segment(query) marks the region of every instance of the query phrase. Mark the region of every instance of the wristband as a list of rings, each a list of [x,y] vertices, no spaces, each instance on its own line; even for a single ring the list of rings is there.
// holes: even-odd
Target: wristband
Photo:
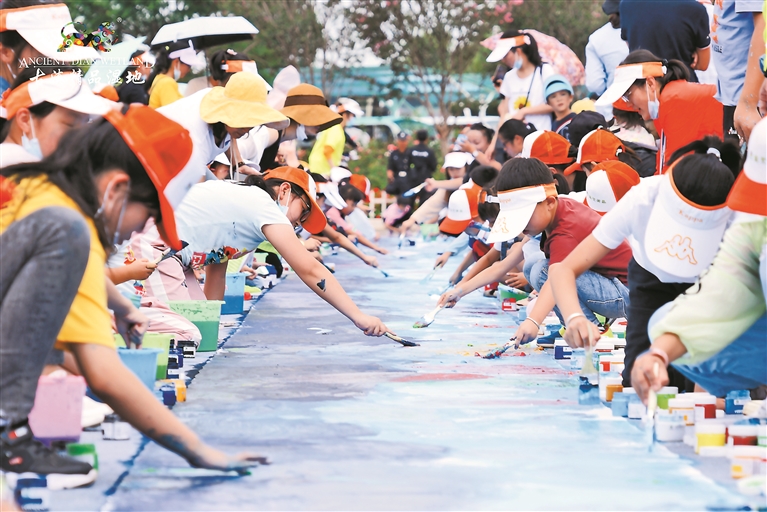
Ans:
[[[573,319],[578,317],[582,317],[586,318],[584,314],[581,312],[577,312],[572,314],[565,320],[565,328],[569,330],[569,324]]]
[[[540,331],[541,326],[539,323],[529,316],[524,319],[527,320],[528,320],[534,323]]]
[[[663,360],[665,366],[668,367],[669,365],[669,356],[664,350],[652,345],[648,352],[649,354],[654,355],[658,357]]]

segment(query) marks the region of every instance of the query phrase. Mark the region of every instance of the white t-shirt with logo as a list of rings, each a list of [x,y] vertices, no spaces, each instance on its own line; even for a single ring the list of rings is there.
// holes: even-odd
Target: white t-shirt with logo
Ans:
[[[513,113],[525,106],[535,106],[546,104],[544,96],[544,82],[550,76],[556,74],[554,69],[549,63],[544,63],[542,67],[536,68],[532,74],[524,78],[519,78],[516,70],[511,70],[505,75],[499,91],[508,101],[508,107],[509,113]],[[540,115],[529,115],[525,117],[525,121],[533,124],[537,130],[551,130],[551,114],[544,114]],[[527,99],[527,105],[524,104]]]
[[[268,193],[256,186],[247,186],[225,181],[210,180],[192,187],[175,213],[178,237],[189,244],[179,255],[184,265],[198,267],[214,263],[224,263],[231,259],[235,259],[256,249],[266,238],[262,230],[264,225],[279,224],[292,226],[286,216],[282,213]]]

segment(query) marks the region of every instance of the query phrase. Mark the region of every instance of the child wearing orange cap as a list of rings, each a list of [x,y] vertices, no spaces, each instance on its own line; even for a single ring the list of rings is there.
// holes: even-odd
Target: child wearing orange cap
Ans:
[[[727,198],[728,207],[737,212],[732,226],[725,232],[723,242],[706,274],[700,278],[695,292],[682,295],[652,318],[649,329],[652,342],[650,349],[636,360],[631,377],[632,384],[641,398],[646,400],[649,389],[657,390],[669,382],[670,362],[679,371],[714,395],[720,397],[733,390],[753,389],[767,383],[767,342],[767,318],[765,314],[767,297],[767,201],[767,120],[762,119],[752,131],[743,168]]]
[[[582,346],[599,336],[596,328],[586,316],[575,290],[576,279],[612,250],[628,241],[633,251],[633,257],[628,266],[630,303],[627,309],[627,338],[624,379],[624,385],[630,386],[631,369],[637,356],[651,345],[646,333],[649,319],[656,310],[685,291],[710,264],[732,215],[725,202],[739,164],[738,148],[714,138],[698,141],[681,149],[673,156],[672,165],[666,175],[647,178],[633,188],[605,214],[590,236],[584,240],[558,265],[552,265],[549,272],[552,289],[566,325],[565,340],[572,346]],[[672,380],[677,387],[692,389],[677,373]]]
[[[122,362],[115,349],[108,307],[114,311],[118,331],[128,342],[139,346],[148,320],[104,278],[106,251],[143,226],[150,217],[161,217],[161,232],[171,246],[179,249],[174,213],[188,187],[198,179],[198,174],[181,172],[192,152],[192,143],[185,129],[147,107],[132,107],[124,114],[112,110],[103,119],[64,135],[57,150],[43,161],[2,168],[3,186],[11,188],[11,199],[0,208],[0,247],[14,249],[2,252],[2,281],[8,288],[0,303],[0,399],[0,468],[9,473],[35,472],[47,475],[49,488],[68,488],[88,484],[96,478],[91,465],[62,456],[34,440],[26,419],[33,404],[37,380],[53,346],[72,355],[66,361],[68,368],[83,374],[91,390],[141,432],[198,467],[228,470],[244,469],[256,463],[252,455],[228,456],[205,445],[158,400]],[[50,294],[54,285],[58,293]]]

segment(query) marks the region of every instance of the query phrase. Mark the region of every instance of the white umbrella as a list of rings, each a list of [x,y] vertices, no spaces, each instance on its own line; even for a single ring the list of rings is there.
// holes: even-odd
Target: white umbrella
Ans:
[[[152,47],[182,40],[192,40],[195,48],[200,49],[226,44],[232,42],[250,39],[259,32],[255,26],[242,16],[209,16],[194,18],[180,22],[164,25],[157,33],[151,43]]]

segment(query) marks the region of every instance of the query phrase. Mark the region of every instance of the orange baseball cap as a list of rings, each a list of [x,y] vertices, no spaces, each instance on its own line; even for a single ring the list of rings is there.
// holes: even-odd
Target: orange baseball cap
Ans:
[[[188,131],[179,124],[167,118],[155,110],[147,106],[130,106],[125,114],[118,110],[111,110],[103,116],[118,132],[141,163],[157,190],[160,204],[161,220],[157,225],[161,237],[172,249],[181,250],[182,245],[177,233],[174,211],[181,203],[188,190],[200,180],[199,170],[193,167],[185,168],[193,152],[193,143]]]
[[[569,175],[576,171],[582,170],[582,163],[593,162],[599,163],[609,160],[618,160],[618,155],[626,150],[626,148],[622,141],[610,131],[602,129],[596,129],[583,137],[580,144],[576,160],[577,161],[565,169],[564,174]]]
[[[448,213],[446,217],[440,225],[440,231],[452,235],[457,235],[463,232],[471,223],[472,219],[479,216],[478,211],[479,198],[483,188],[475,184],[470,181],[466,184],[451,194],[448,206]]]
[[[767,217],[767,167],[767,117],[756,124],[750,135],[746,159],[742,171],[737,178],[728,196],[727,205],[733,210]]]
[[[532,133],[524,138],[522,153],[519,156],[527,158],[535,158],[548,165],[563,164],[568,164],[573,162],[573,158],[568,156],[571,145],[564,137],[554,132],[541,130]]]
[[[631,103],[627,101],[622,97],[621,97],[612,104],[614,108],[619,110],[631,112],[639,112]]]
[[[371,188],[371,184],[368,178],[362,175],[358,174],[352,174],[349,178],[349,183],[356,188],[362,192],[365,196],[365,201],[369,202],[370,200],[369,196]]]
[[[586,182],[586,198],[583,203],[601,215],[603,215],[612,209],[623,196],[634,186],[640,183],[640,176],[631,166],[619,161],[605,161],[594,167]]]
[[[292,167],[284,166],[269,170],[263,176],[265,180],[274,179],[282,180],[296,185],[302,189],[309,199],[311,210],[309,216],[306,221],[302,223],[303,227],[312,234],[317,234],[323,231],[327,222],[324,214],[319,206],[316,202],[317,192],[317,188],[316,183],[306,171]]]

